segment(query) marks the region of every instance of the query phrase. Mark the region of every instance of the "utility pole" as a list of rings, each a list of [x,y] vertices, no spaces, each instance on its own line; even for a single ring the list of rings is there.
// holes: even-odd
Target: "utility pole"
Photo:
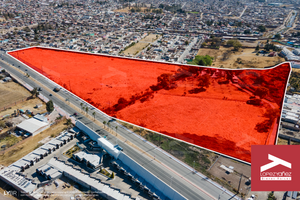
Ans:
[[[241,181],[243,174],[242,172],[240,179],[237,193],[239,194],[240,189]]]

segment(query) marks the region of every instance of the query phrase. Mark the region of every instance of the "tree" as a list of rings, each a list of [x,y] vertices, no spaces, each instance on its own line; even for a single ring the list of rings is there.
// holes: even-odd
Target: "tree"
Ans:
[[[32,91],[29,92],[32,94],[32,97],[37,97],[39,94],[38,90],[35,86],[35,89],[34,87]]]
[[[241,43],[237,41],[233,46],[235,51],[238,51],[242,46],[242,44]]]
[[[244,34],[250,34],[252,32],[248,29],[246,30],[244,30]]]
[[[81,109],[82,111],[83,109],[83,103],[80,103]]]
[[[259,31],[261,32],[265,32],[266,30],[265,26],[263,25],[259,25],[261,26],[258,26]]]
[[[238,49],[242,47],[242,44],[237,40],[228,40],[227,42],[227,46],[232,47],[234,47],[234,50],[236,51],[240,50]]]
[[[70,126],[72,124],[72,120],[71,119],[67,119],[66,124],[68,126]]]
[[[112,179],[114,179],[114,175],[115,177],[114,173],[113,171],[110,177]]]
[[[1,120],[0,122],[0,126],[1,128],[5,128],[6,126],[5,122]]]
[[[242,59],[241,58],[237,58],[237,63],[241,64],[242,63]]]
[[[87,107],[85,107],[86,114],[88,114],[89,108]]]
[[[262,99],[263,98],[269,93],[269,89],[265,87],[260,87],[256,88],[256,89],[254,93],[254,95],[258,96]]]
[[[185,44],[186,45],[190,44],[189,43],[186,39]]]
[[[51,113],[54,109],[54,106],[52,100],[48,101],[46,104],[46,108],[47,112]]]
[[[274,37],[274,39],[279,40],[281,39],[281,36],[278,32]]]
[[[208,43],[204,42],[202,44],[203,47],[207,46],[207,44]]]
[[[278,199],[274,196],[273,192],[270,192],[268,195],[268,199],[266,200],[276,200]]]
[[[203,56],[199,55],[197,55],[196,57],[195,55],[195,59],[191,62],[188,62],[188,64],[198,65],[205,66],[210,66],[212,63],[213,57],[212,57],[208,55]]]
[[[92,114],[94,117],[94,122],[95,120],[95,114],[97,113],[93,112]]]
[[[259,51],[259,45],[257,45],[255,49],[257,51]]]
[[[103,124],[105,128],[106,122],[107,121],[103,121]]]

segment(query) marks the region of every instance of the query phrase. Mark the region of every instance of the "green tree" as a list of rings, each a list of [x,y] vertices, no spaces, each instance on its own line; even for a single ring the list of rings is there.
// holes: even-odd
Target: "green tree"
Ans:
[[[86,114],[88,114],[89,108],[87,107],[85,107]]]
[[[0,122],[0,126],[1,128],[5,128],[6,126],[5,122],[2,120]]]
[[[268,199],[266,200],[276,200],[278,199],[274,196],[273,192],[270,192],[268,195]]]
[[[95,114],[97,113],[93,112],[92,114],[94,117],[94,122],[95,120]]]
[[[48,101],[46,104],[46,108],[47,112],[51,113],[54,109],[54,105],[52,101],[53,100]]]
[[[261,26],[258,26],[259,31],[261,32],[265,32],[266,30],[265,26],[263,25],[259,25]]]
[[[244,30],[244,34],[250,34],[252,32],[248,29],[246,30]]]
[[[110,177],[112,179],[114,179],[115,175],[113,171]]]
[[[34,87],[32,91],[29,92],[32,94],[32,97],[37,97],[39,94],[38,90],[35,86],[35,89]]]
[[[105,128],[106,122],[107,121],[103,121],[104,128]]]
[[[242,46],[242,44],[241,43],[237,41],[233,46],[235,51],[238,51]]]
[[[259,51],[259,45],[257,45],[255,49],[257,51]]]
[[[82,111],[83,109],[83,103],[80,103],[81,109]]]
[[[239,41],[234,39],[235,40],[228,40],[226,44],[228,45],[226,46],[233,47],[234,47],[235,52],[236,51],[240,50],[238,49],[242,47],[242,45]]]
[[[190,64],[197,65],[206,66],[210,66],[212,63],[213,59],[214,58],[208,55],[203,56],[199,55],[197,55],[193,61],[187,63]]]
[[[71,119],[67,119],[66,124],[68,126],[70,126],[72,124],[72,120]]]
[[[279,33],[275,35],[274,38],[274,39],[279,40],[281,39],[281,35]]]

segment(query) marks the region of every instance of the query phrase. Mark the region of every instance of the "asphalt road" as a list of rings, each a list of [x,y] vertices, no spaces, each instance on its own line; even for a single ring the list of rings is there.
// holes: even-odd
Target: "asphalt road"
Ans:
[[[31,69],[0,51],[0,66],[1,66],[11,72],[32,87],[42,87],[43,89],[40,93],[42,94],[66,111],[71,114],[75,112],[78,112],[77,120],[79,120],[102,135],[107,135],[107,138],[113,143],[117,143],[123,148],[125,153],[132,158],[138,163],[169,185],[188,199],[194,200],[219,199],[225,200],[228,199],[232,199],[232,195],[227,194],[224,190],[213,185],[205,179],[202,178],[177,162],[161,152],[155,149],[155,148],[126,130],[120,127],[118,128],[117,133],[119,134],[135,145],[155,158],[155,160],[130,146],[117,140],[114,136],[107,132],[80,113],[71,107],[64,101],[56,97],[56,95],[49,96],[50,93],[54,94],[54,92],[50,92],[44,88],[48,87],[52,91],[56,85],[47,79],[38,74]],[[80,104],[82,101],[74,97],[63,90],[62,90],[57,93],[64,99],[68,99],[68,101],[79,108],[81,108]],[[95,118],[101,122],[111,120],[108,116],[101,115],[96,112]],[[115,122],[111,122],[111,127],[120,126]],[[16,69],[17,67],[24,72],[22,73]],[[25,76],[27,72],[31,78]],[[93,112],[90,108],[89,115]],[[8,63],[16,67],[5,64],[7,63]],[[37,80],[35,82],[30,78]]]

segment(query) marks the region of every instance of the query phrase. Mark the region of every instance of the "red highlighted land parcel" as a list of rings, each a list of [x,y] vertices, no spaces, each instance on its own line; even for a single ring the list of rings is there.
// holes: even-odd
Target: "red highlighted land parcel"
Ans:
[[[275,144],[280,117],[280,113],[287,83],[291,68],[289,63],[284,63],[273,68],[265,69],[254,69],[232,70],[172,64],[138,60],[109,56],[35,47],[26,49],[9,52],[9,54],[83,99],[109,115],[117,118],[204,148],[218,152],[247,162],[251,163],[251,145]]]

